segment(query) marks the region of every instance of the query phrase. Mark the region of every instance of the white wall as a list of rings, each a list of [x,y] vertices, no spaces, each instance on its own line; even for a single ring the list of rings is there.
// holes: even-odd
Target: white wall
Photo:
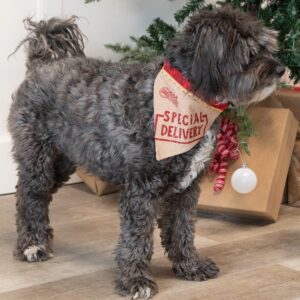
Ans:
[[[13,191],[16,183],[15,166],[12,161],[10,153],[11,145],[10,138],[6,128],[7,117],[11,100],[11,95],[13,91],[22,80],[25,70],[23,53],[21,51],[15,56],[8,60],[8,56],[14,49],[20,40],[25,36],[25,32],[22,21],[24,17],[32,15],[35,11],[36,0],[32,0],[22,1],[14,0],[8,1],[1,1],[0,20],[0,34],[1,38],[0,57],[0,89],[1,93],[0,102],[0,193],[7,193]]]
[[[181,0],[170,1],[168,0],[102,0],[98,3],[84,4],[84,0],[10,0],[8,1],[1,1],[0,20],[1,45],[0,50],[0,89],[1,93],[0,106],[0,194],[13,192],[16,184],[16,167],[13,162],[10,155],[11,141],[6,127],[7,117],[11,100],[11,94],[21,82],[24,77],[25,69],[24,65],[25,59],[22,49],[8,60],[7,57],[14,49],[18,43],[26,34],[22,21],[26,16],[31,16],[48,18],[52,16],[68,16],[74,14],[82,18],[79,21],[80,27],[89,40],[86,43],[86,54],[90,56],[99,57],[106,59],[117,59],[117,55],[106,49],[104,45],[108,43],[121,42],[128,42],[128,35],[140,35],[144,33],[145,29],[155,17],[159,16],[170,23],[173,19],[173,13],[182,6],[185,1]]]

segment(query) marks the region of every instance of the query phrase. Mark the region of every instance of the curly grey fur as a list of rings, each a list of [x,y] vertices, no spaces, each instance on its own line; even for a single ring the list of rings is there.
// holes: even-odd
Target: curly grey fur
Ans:
[[[24,20],[24,26],[29,32],[28,36],[20,42],[15,51],[11,55],[15,53],[21,46],[25,44],[28,59],[27,64],[27,68],[31,68],[33,64],[39,64],[52,61],[54,59],[60,59],[69,56],[84,56],[84,47],[83,36],[77,24],[75,23],[78,18],[76,16],[72,16],[64,21],[56,18],[53,18],[48,21],[44,21],[34,22],[31,17]]]
[[[155,220],[159,219],[162,242],[173,265],[174,272],[179,276],[189,280],[205,280],[216,276],[219,268],[209,259],[199,257],[193,243],[194,235],[194,214],[199,195],[198,180],[203,172],[213,142],[214,128],[192,149],[186,153],[159,161],[155,157],[153,121],[153,86],[154,80],[162,65],[162,58],[145,65],[107,62],[83,57],[81,39],[78,29],[74,35],[70,33],[69,21],[52,19],[47,22],[33,23],[35,36],[30,36],[28,50],[28,71],[25,79],[16,92],[9,116],[9,127],[14,143],[14,157],[18,165],[17,210],[17,227],[18,237],[15,254],[18,259],[33,261],[45,260],[51,256],[51,246],[52,230],[49,224],[48,206],[53,194],[74,171],[76,166],[83,166],[92,174],[119,185],[121,189],[120,206],[121,228],[120,238],[116,251],[116,260],[118,268],[116,287],[120,294],[138,298],[151,298],[157,291],[157,287],[150,274],[149,267],[153,245],[152,236]],[[275,34],[247,15],[229,9],[212,11],[200,11],[194,15],[184,29],[168,44],[166,56],[172,65],[181,70],[191,81],[195,92],[205,97],[206,102],[215,97],[220,101],[230,100],[236,103],[248,103],[255,95],[278,82],[280,65],[272,55],[276,48]],[[41,32],[46,33],[46,41],[40,40]],[[198,176],[190,176],[193,170],[198,171]]]

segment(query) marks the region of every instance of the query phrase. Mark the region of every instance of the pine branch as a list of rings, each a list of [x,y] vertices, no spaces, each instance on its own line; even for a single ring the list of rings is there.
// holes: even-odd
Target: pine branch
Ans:
[[[123,54],[128,52],[132,50],[132,48],[128,45],[122,45],[119,43],[115,43],[117,44],[110,44],[104,45],[108,48],[112,50],[117,53]]]
[[[194,12],[199,9],[203,8],[205,5],[205,0],[189,0],[183,7],[174,14],[174,17],[177,22],[179,25],[183,23],[186,18],[190,16],[190,14]]]
[[[133,61],[148,62],[155,57],[163,54],[165,50],[165,46],[166,42],[176,34],[176,28],[173,26],[164,22],[164,21],[157,17],[150,26],[146,29],[147,35],[144,35],[138,38],[130,35],[130,39],[133,43],[133,46],[118,44],[120,43],[106,45],[106,47],[113,50],[113,51],[122,55],[122,60]]]
[[[233,122],[238,125],[238,131],[237,135],[238,141],[240,147],[246,154],[250,155],[250,149],[249,151],[248,141],[250,137],[258,135],[257,134],[257,133],[252,121],[249,117],[247,110],[242,106],[234,107],[236,106],[231,106],[224,112],[225,116]]]
[[[239,143],[242,149],[249,155],[250,155],[250,149],[249,151],[248,141],[251,136],[256,136],[257,134],[256,130],[244,107],[238,107],[237,110],[236,115],[238,127],[238,135],[237,135]]]
[[[144,47],[138,48],[140,47],[135,47],[135,48],[128,45],[122,45],[119,43],[115,43],[117,44],[110,44],[104,45],[109,49],[110,49],[119,54],[122,56],[121,61],[126,61],[133,62],[137,61],[146,63],[151,61],[153,59],[158,56],[158,54],[156,50],[151,50],[150,48]]]

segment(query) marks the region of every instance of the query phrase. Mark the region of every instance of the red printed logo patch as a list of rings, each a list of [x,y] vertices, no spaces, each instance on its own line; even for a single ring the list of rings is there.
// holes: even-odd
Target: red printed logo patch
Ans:
[[[159,91],[159,93],[162,98],[166,98],[167,99],[177,107],[178,105],[178,97],[174,94],[176,93],[174,93],[167,87],[162,87]]]

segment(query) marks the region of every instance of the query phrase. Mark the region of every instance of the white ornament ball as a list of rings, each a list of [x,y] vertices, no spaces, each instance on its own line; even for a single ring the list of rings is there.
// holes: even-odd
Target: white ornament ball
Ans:
[[[246,194],[252,192],[255,188],[257,184],[257,177],[253,170],[245,166],[243,166],[235,171],[232,176],[231,178],[231,182],[233,189],[237,192],[242,194]]]

